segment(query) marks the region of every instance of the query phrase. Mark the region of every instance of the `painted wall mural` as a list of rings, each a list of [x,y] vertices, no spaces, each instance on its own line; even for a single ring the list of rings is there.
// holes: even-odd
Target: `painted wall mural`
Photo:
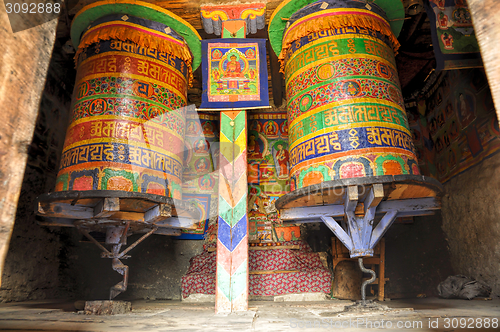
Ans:
[[[298,32],[302,23],[306,32],[310,28],[307,24],[315,21],[310,17],[331,16],[330,28],[323,31],[306,34],[291,42],[288,49],[283,49],[285,78],[288,103],[288,120],[290,124],[289,159],[292,190],[326,181],[346,178],[385,175],[420,174],[406,115],[395,62],[393,49],[396,45],[383,11],[374,4],[370,10],[358,8],[360,4],[352,1],[353,9],[346,9],[343,3],[330,1],[330,8],[323,10],[319,1],[316,9],[305,7],[293,15],[284,36]],[[339,17],[345,20],[350,27],[334,27]],[[382,26],[371,30],[370,25],[364,26],[364,17],[374,20],[373,26]]]
[[[93,22],[83,35],[81,45],[86,46],[78,50],[78,68],[73,100],[73,116],[67,132],[55,191],[70,190],[121,190],[157,194],[177,198],[182,198],[181,186],[183,166],[183,149],[184,141],[186,93],[191,70],[188,64],[181,55],[177,56],[172,52],[144,47],[134,42],[112,39],[112,35],[119,33],[112,29],[120,26],[120,33],[130,29],[130,35],[143,34],[160,35],[165,47],[170,41],[173,45],[169,50],[181,50],[189,55],[189,49],[181,37],[166,25],[125,15],[109,15]]]
[[[254,243],[298,240],[300,236],[300,228],[295,226],[292,234],[289,229],[277,228],[281,223],[278,213],[274,205],[274,201],[290,191],[289,173],[290,159],[288,147],[288,127],[287,114],[283,112],[278,113],[264,112],[252,113],[248,116],[248,155],[249,213],[249,240]]]
[[[218,201],[218,188],[219,174],[218,170],[219,152],[220,115],[216,113],[187,112],[185,136],[183,183],[182,181],[183,200],[196,200],[202,207],[202,214],[196,230],[182,230],[182,234],[178,239],[196,239],[203,240],[206,233],[210,216],[217,213],[217,209],[213,203]]]
[[[408,103],[410,123],[421,169],[423,174],[432,176],[443,183],[464,171],[478,164],[484,159],[500,151],[500,132],[491,95],[484,71],[480,69],[450,71],[441,75],[433,86],[417,100]]]
[[[431,0],[426,5],[426,10],[431,23],[431,29],[433,42],[433,46],[436,57],[436,71],[444,70],[479,67],[483,66],[476,37],[472,23],[472,19],[467,5],[466,0]]]

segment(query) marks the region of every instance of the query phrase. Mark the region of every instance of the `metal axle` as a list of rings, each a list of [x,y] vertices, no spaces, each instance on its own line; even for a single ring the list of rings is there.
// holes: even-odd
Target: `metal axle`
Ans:
[[[112,251],[108,250],[101,244],[85,229],[80,226],[77,226],[78,230],[86,237],[95,244],[102,250],[101,257],[104,258],[112,258],[112,268],[117,272],[123,276],[123,280],[110,288],[110,301],[126,290],[128,285],[128,281],[129,267],[121,262],[120,259],[126,259],[130,257],[127,253],[134,248],[145,239],[154,233],[157,229],[157,227],[153,228],[132,244],[127,248],[121,252],[120,251],[122,244],[126,244],[126,239],[129,225],[128,223],[124,226],[108,227],[106,230],[106,244],[112,244]]]
[[[358,258],[358,260],[359,266],[362,272],[371,274],[372,276],[369,280],[365,280],[362,284],[361,289],[361,299],[363,304],[366,304],[366,286],[374,282],[376,278],[376,274],[373,270],[369,269],[366,268],[363,264],[363,258]]]

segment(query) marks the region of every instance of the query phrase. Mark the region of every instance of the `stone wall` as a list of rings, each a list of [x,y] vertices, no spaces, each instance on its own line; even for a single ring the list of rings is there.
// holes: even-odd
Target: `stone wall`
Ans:
[[[480,69],[465,69],[443,72],[437,76],[434,84],[415,101],[407,102],[409,106],[410,121],[422,173],[436,178],[444,184],[445,194],[442,203],[442,226],[449,246],[451,263],[456,273],[476,278],[484,281],[492,287],[494,295],[500,295],[500,278],[498,274],[500,253],[499,237],[500,233],[500,208],[498,204],[500,177],[500,131],[490,90],[484,71]]]
[[[14,222],[17,204],[21,188],[23,174],[27,158],[27,149],[32,136],[41,96],[46,76],[55,37],[56,19],[34,27],[30,29],[13,33],[9,19],[4,6],[0,6],[0,104],[2,108],[2,117],[0,123],[0,181],[2,189],[0,193],[0,283],[5,256],[6,256]],[[22,23],[23,17],[17,19],[13,19],[11,23]]]
[[[433,296],[438,296],[437,285],[449,276],[454,274],[450,259],[449,245],[445,234],[442,229],[442,216],[438,211],[434,216],[414,217],[412,223],[403,223],[397,222],[390,227],[385,235],[386,243],[386,277],[390,279],[386,284],[386,297],[391,298],[414,298],[420,294],[424,294],[428,297]]]
[[[64,83],[64,79],[72,80],[71,74],[62,71],[60,55],[53,57],[42,95],[32,141],[28,149],[28,159],[18,203],[14,227],[5,262],[0,291],[0,300],[5,301],[18,301],[32,299],[62,297],[63,289],[60,284],[60,256],[64,252],[62,238],[67,238],[66,231],[57,229],[51,229],[38,226],[34,214],[34,201],[37,196],[53,190],[67,123],[71,92]],[[61,50],[56,48],[55,54]]]
[[[123,264],[129,265],[129,282],[127,291],[117,296],[116,300],[133,299],[166,300],[181,300],[181,278],[187,271],[190,265],[189,260],[202,252],[203,240],[177,240],[171,237],[158,235],[152,235],[130,251],[131,258],[122,260]],[[82,300],[108,299],[110,287],[121,281],[123,277],[111,269],[111,259],[104,259],[100,257],[100,251],[93,243],[74,241],[70,246],[65,246],[67,261],[61,273],[67,278],[61,287],[72,284],[75,290],[72,295]],[[127,238],[127,245],[131,244],[142,235],[137,234]],[[76,230],[72,229],[76,235]]]
[[[500,296],[500,206],[498,202],[500,195],[500,154],[496,154],[473,168],[468,170],[454,178],[445,184],[446,194],[443,200],[442,212],[443,216],[443,228],[447,235],[451,253],[452,263],[456,273],[474,277],[485,282],[493,289],[493,296]]]

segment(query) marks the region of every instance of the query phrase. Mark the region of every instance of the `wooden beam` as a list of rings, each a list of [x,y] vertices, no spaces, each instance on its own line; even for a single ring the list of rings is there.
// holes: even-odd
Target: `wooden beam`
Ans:
[[[280,70],[280,66],[279,61],[277,56],[272,49],[269,40],[266,42],[267,51],[269,55],[270,70],[271,80],[272,94],[275,107],[280,107],[282,104],[284,90],[283,92],[283,76]]]
[[[344,245],[344,246],[350,250],[352,250],[353,246],[353,243],[351,238],[344,230],[333,218],[329,217],[321,217],[322,220],[326,225],[337,237]]]
[[[197,221],[193,219],[189,218],[175,217],[171,217],[169,218],[156,223],[155,225],[162,228],[164,227],[168,228],[189,229],[195,229],[197,228],[196,223],[197,225]]]
[[[144,221],[148,223],[155,223],[155,224],[164,220],[171,217],[172,213],[172,209],[170,205],[164,204],[158,204],[158,205],[149,210],[145,212],[144,217]]]
[[[385,278],[385,240],[386,239],[382,238],[379,245],[380,249],[380,253],[379,272],[379,279],[383,281],[378,284],[378,300],[380,301],[384,301],[385,295],[385,281],[389,281],[389,278]]]
[[[358,187],[356,186],[350,186],[346,188],[345,199],[344,206],[345,212],[350,212],[354,211],[357,205],[358,201]]]
[[[426,198],[412,199],[387,201],[380,202],[375,213],[384,213],[393,210],[399,211],[399,216],[413,216],[428,215],[432,214],[432,211],[439,210],[441,205],[438,199],[431,197]],[[324,205],[322,206],[300,207],[279,210],[282,221],[299,222],[303,223],[310,222],[318,222],[320,217],[325,216],[340,217],[344,215],[344,205]]]
[[[175,236],[180,236],[182,233],[180,229],[162,228],[158,228],[155,232],[154,234],[156,235]],[[143,232],[146,233],[146,230]]]
[[[2,188],[0,192],[0,286],[4,262],[7,253],[15,219],[17,206],[23,180],[28,153],[28,148],[32,139],[41,99],[45,84],[46,78],[55,38],[55,33],[58,20],[53,20],[13,34],[5,6],[0,6],[0,21],[2,28],[0,32],[0,42],[2,46],[2,59],[0,63],[0,75],[2,82],[0,92],[0,104],[2,108],[2,120],[0,124],[0,181]],[[25,20],[27,25],[32,26],[32,17],[28,15],[13,15],[12,19],[21,25]]]
[[[398,212],[397,210],[391,210],[393,211],[388,211],[385,216],[381,219],[377,226],[373,229],[371,238],[370,243],[370,247],[374,248],[375,246],[395,220],[397,216]]]
[[[497,19],[500,14],[500,7],[497,0],[466,0],[472,17],[475,35],[479,45],[486,74],[494,102],[497,115],[497,120],[500,120],[500,61],[497,60],[500,58],[500,45],[497,40],[500,40],[500,21]]]
[[[377,207],[384,197],[384,189],[382,184],[373,184],[364,203],[364,206],[365,214],[368,209],[372,208]]]
[[[120,210],[120,207],[119,198],[112,198],[106,197],[99,201],[95,207],[94,208],[94,217],[97,218],[104,218],[110,216],[112,213]]]
[[[57,227],[75,227],[74,223],[76,219],[60,218],[48,218],[45,220],[41,221],[37,221],[37,222],[40,226]]]
[[[38,202],[38,213],[42,216],[53,217],[58,218],[81,219],[89,219],[94,217],[94,209],[95,208],[68,204],[70,203],[57,203],[49,202],[51,203],[46,203]]]

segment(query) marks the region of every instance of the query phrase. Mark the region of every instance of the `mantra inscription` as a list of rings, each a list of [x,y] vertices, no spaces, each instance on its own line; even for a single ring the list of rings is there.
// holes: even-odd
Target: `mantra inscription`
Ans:
[[[342,28],[311,34],[294,41],[287,51],[284,64],[286,85],[290,142],[290,170],[292,190],[326,181],[347,178],[382,175],[419,174],[418,166],[406,115],[392,48],[387,43],[387,38],[374,31],[357,28]]]
[[[186,99],[189,71],[186,63],[177,57],[128,42],[113,40],[105,40],[90,46],[80,54],[76,85],[73,98],[73,118],[67,132],[61,163],[55,190],[119,190],[134,191],[164,195],[175,198],[181,198],[182,192],[183,158],[185,123],[185,112],[182,107],[186,105]]]

